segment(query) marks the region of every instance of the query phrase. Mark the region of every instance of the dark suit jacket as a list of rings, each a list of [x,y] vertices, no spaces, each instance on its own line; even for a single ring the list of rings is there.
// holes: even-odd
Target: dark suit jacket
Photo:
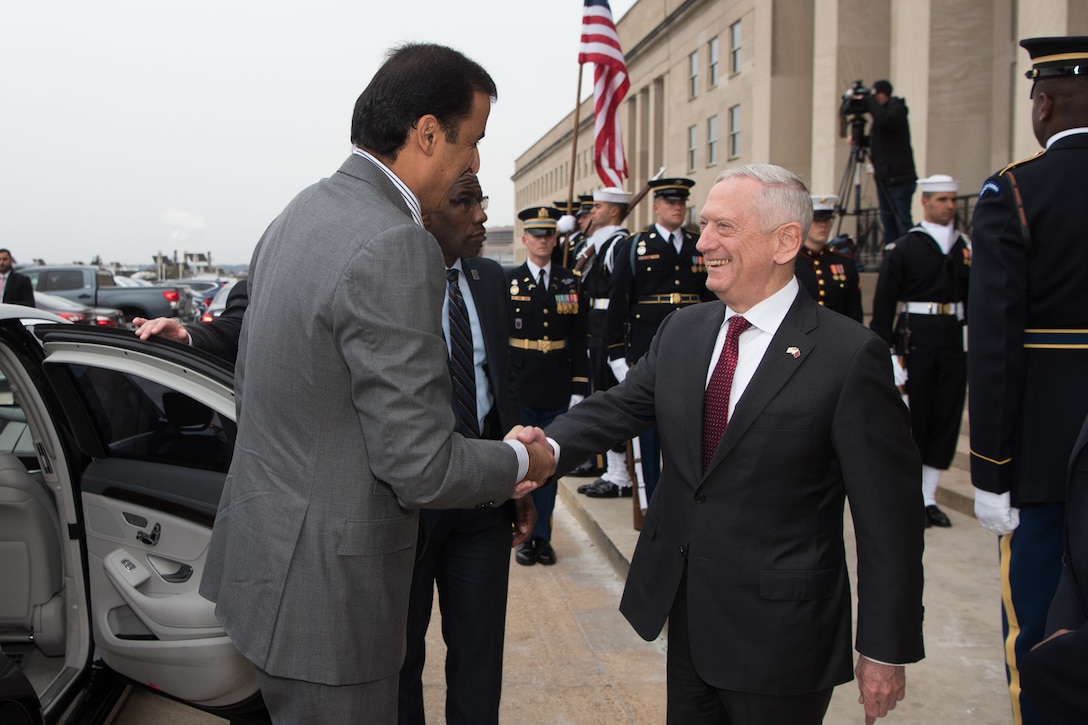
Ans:
[[[17,304],[26,306],[35,307],[33,284],[28,276],[13,271],[9,273],[4,289],[2,302],[10,304]]]
[[[1060,628],[1073,631],[1050,641],[1025,655],[1021,661],[1021,682],[1023,690],[1036,710],[1050,723],[1088,723],[1088,419],[1086,419],[1074,448],[1070,466],[1070,483],[1067,491],[1064,565],[1061,578],[1049,611],[1045,633],[1049,636]]]
[[[800,290],[736,409],[706,473],[701,470],[702,402],[714,344],[726,307],[717,301],[685,308],[665,319],[648,352],[620,385],[586,399],[546,430],[562,446],[559,473],[569,471],[591,454],[656,424],[660,432],[664,466],[637,543],[620,609],[643,638],[657,637],[671,609],[686,565],[692,660],[700,676],[716,688],[774,695],[801,694],[831,687],[852,678],[851,599],[843,541],[843,503],[848,497],[859,547],[857,651],[879,661],[902,664],[922,659],[922,502],[919,494],[920,460],[909,430],[908,415],[893,384],[886,344],[856,322],[820,307]]]
[[[509,307],[507,293],[506,275],[501,265],[492,260],[484,258],[463,258],[462,263],[472,294],[484,337],[488,379],[494,400],[491,418],[497,416],[498,433],[493,436],[499,438],[519,423],[519,412],[515,390],[515,384],[509,357]],[[489,425],[485,423],[485,436],[488,432]]]
[[[238,344],[243,318],[249,303],[247,279],[236,283],[229,293],[225,309],[220,316],[208,323],[200,323],[186,326],[193,346],[211,353],[221,358],[234,362],[238,353]]]

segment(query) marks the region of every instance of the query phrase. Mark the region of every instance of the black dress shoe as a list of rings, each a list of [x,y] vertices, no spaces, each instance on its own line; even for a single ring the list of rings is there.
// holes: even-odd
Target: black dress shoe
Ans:
[[[597,498],[608,498],[631,497],[632,493],[632,487],[620,487],[613,483],[601,479],[590,486],[585,492],[588,497]]]
[[[538,560],[538,555],[534,545],[535,541],[530,541],[518,545],[516,548],[515,559],[518,564],[525,566],[530,566],[536,564]],[[554,564],[554,552],[552,555]]]
[[[584,494],[591,488],[601,485],[608,484],[608,482],[600,478],[598,478],[591,483],[581,484],[576,489],[578,493]]]
[[[948,516],[935,505],[930,505],[925,507],[927,523],[934,526],[947,528],[953,526]]]
[[[534,546],[536,561],[542,565],[548,566],[556,564],[557,559],[554,550],[548,541],[541,538],[534,539]]]
[[[571,475],[580,477],[599,476],[604,473],[605,470],[596,465],[596,459],[595,457],[588,460],[576,468]]]

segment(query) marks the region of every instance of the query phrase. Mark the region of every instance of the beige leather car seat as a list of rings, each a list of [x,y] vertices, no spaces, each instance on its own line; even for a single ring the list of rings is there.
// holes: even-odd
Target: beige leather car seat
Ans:
[[[5,640],[33,641],[41,652],[48,656],[64,655],[65,625],[63,595],[63,567],[59,521],[54,500],[49,492],[29,474],[18,458],[8,453],[0,453],[0,569],[4,580],[0,588],[0,636]]]

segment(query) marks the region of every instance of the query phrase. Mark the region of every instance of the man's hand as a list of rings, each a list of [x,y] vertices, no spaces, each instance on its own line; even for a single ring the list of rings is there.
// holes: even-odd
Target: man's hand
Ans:
[[[504,439],[517,439],[525,445],[529,456],[529,465],[525,479],[516,485],[512,497],[517,500],[544,484],[555,472],[556,464],[553,451],[547,442],[542,429],[533,427],[524,427],[519,425],[514,427],[506,435]]]
[[[860,693],[858,702],[864,706],[866,725],[873,725],[877,718],[887,715],[905,696],[905,670],[903,666],[888,665],[875,662],[859,655],[855,672]]]
[[[1019,526],[1019,509],[1011,506],[1011,498],[1008,492],[998,494],[976,488],[974,509],[976,517],[982,526],[989,531],[1000,536],[1012,533]]]
[[[532,496],[525,496],[515,501],[515,519],[513,523],[513,529],[512,548],[529,540],[534,529],[538,516]]]
[[[190,338],[187,331],[176,318],[161,317],[150,320],[136,316],[132,321],[136,325],[135,334],[142,340],[146,340],[153,336],[159,336],[185,344],[190,344]]]

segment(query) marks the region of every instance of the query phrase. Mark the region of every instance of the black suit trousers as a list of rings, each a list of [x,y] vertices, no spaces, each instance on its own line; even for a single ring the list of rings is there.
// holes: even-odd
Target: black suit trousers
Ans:
[[[672,725],[821,725],[834,689],[827,689],[801,695],[782,696],[740,692],[715,688],[700,677],[693,664],[690,647],[690,638],[699,634],[690,632],[688,612],[687,582],[687,570],[685,566],[676,598],[668,620],[667,684],[667,724]]]
[[[425,661],[425,637],[431,617],[434,587],[438,586],[443,638],[447,646],[446,668],[446,723],[478,724],[497,723],[501,692],[503,648],[511,543],[512,501],[500,507],[457,510],[421,510],[419,523],[427,529],[427,544],[414,568],[409,604],[406,658],[401,670],[398,720],[402,725],[426,723],[421,678]]]

